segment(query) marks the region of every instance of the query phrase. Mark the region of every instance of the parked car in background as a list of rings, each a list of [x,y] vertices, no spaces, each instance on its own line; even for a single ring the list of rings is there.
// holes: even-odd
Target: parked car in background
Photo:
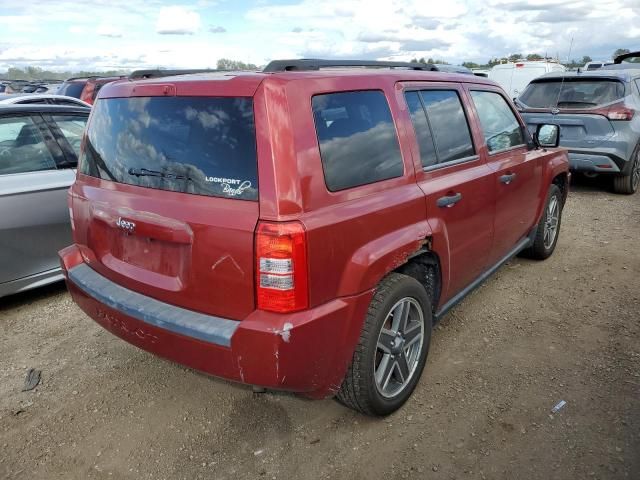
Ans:
[[[425,366],[433,324],[507,260],[521,252],[539,260],[551,256],[558,240],[562,210],[569,186],[567,152],[557,149],[558,126],[541,126],[531,140],[508,95],[493,82],[473,75],[434,71],[426,64],[356,61],[286,60],[271,62],[262,72],[210,73],[111,83],[102,89],[92,113],[71,198],[74,244],[59,252],[70,292],[82,309],[104,328],[141,348],[211,374],[249,384],[298,392],[314,398],[336,395],[347,406],[370,415],[388,415],[408,400]]]
[[[452,73],[472,74],[472,71],[466,67],[460,65],[440,64],[433,64],[433,65],[437,71]]]
[[[91,108],[91,105],[77,98],[60,95],[46,94],[0,94],[0,105],[17,104],[41,104],[52,105],[75,106]]]
[[[631,194],[636,192],[640,183],[640,64],[623,64],[587,72],[569,72],[548,74],[533,81],[517,100],[520,109],[530,131],[535,131],[540,124],[552,123],[562,126],[560,145],[568,148],[571,170],[588,174],[613,174],[613,186],[616,193]]]
[[[472,73],[477,76],[488,78],[490,70],[488,69],[472,69]]]
[[[81,99],[85,102],[92,105],[101,87],[111,82],[126,77],[122,76],[101,77],[93,76],[91,77],[80,77],[67,79],[60,87],[57,93],[61,95],[69,96]]]
[[[3,92],[8,94],[13,93],[22,93],[22,90],[25,86],[30,84],[30,82],[26,80],[9,80],[4,86]]]
[[[592,62],[588,62],[584,65],[583,70],[587,71],[596,70],[606,66],[611,65],[615,62],[612,61],[590,61]]]
[[[58,258],[57,251],[71,242],[71,231],[67,198],[68,189],[74,179],[82,135],[90,110],[84,107],[69,107],[49,105],[1,105],[0,113],[0,297],[47,284],[63,278]]]
[[[521,61],[495,65],[489,72],[488,78],[498,83],[509,94],[511,98],[515,98],[519,96],[533,79],[550,72],[561,72],[566,70],[564,66],[556,62],[548,61],[544,60],[540,61],[526,61]]]

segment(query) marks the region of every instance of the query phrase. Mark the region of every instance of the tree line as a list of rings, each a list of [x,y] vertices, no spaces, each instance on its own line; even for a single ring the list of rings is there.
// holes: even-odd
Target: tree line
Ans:
[[[9,67],[6,72],[0,72],[0,79],[9,80],[65,80],[72,77],[107,76],[114,76],[127,75],[131,73],[132,69],[116,69],[104,71],[91,71],[87,70],[75,71],[56,71],[33,66],[28,66],[23,68],[15,67]],[[254,64],[240,61],[222,58],[218,60],[215,69],[222,70],[258,70],[258,66]]]
[[[64,80],[71,77],[104,76],[111,76],[128,75],[132,71],[125,69],[102,71],[55,71],[32,66],[28,66],[23,68],[9,67],[5,73],[0,72],[0,79],[11,80]],[[546,59],[542,55],[535,53],[525,54],[515,53],[507,57],[499,58],[492,58],[483,64],[467,61],[461,64],[468,68],[490,68],[497,64],[522,60],[532,61]],[[257,70],[261,67],[254,64],[230,59],[222,58],[217,61],[216,70]],[[561,62],[570,69],[580,67],[593,60],[590,56],[583,56],[582,59],[573,59],[568,62]],[[439,64],[450,64],[442,59],[421,57],[423,58],[413,58],[411,62],[416,63]],[[612,58],[631,52],[627,49],[618,49],[613,53]],[[631,58],[631,62],[640,63],[640,58]]]
[[[468,61],[463,62],[461,65],[471,69],[488,69],[500,63],[515,62],[519,60],[536,61],[550,59],[552,57],[545,57],[537,53],[532,53],[524,55],[521,53],[515,53],[507,57],[497,58],[491,58],[484,64]],[[581,67],[594,60],[590,56],[586,55],[579,59],[572,59],[568,61],[560,62],[568,68],[574,68]],[[424,58],[417,59],[415,58],[410,61],[414,63],[441,64],[448,64],[448,62],[441,60],[435,60],[429,57],[426,61]],[[630,49],[624,49],[618,48],[613,54],[611,59],[623,54],[630,53]],[[640,63],[640,58],[632,58],[629,62],[636,63]]]

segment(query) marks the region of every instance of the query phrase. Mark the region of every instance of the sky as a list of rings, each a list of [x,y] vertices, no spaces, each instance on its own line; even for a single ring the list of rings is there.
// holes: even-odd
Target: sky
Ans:
[[[405,60],[422,57],[443,59],[456,64],[466,61],[485,63],[489,58],[507,56],[514,53],[536,53],[568,59],[589,55],[595,60],[607,60],[617,48],[640,50],[640,0],[397,0],[380,2],[376,0],[201,0],[197,1],[127,0],[0,0],[0,72],[10,67],[36,66],[54,70],[102,70],[158,67],[189,68],[215,67],[220,57],[263,65],[273,58],[331,58]]]

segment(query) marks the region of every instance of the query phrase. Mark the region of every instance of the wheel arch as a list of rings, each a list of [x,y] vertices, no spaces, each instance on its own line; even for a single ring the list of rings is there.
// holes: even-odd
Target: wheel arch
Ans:
[[[395,269],[394,271],[411,277],[417,280],[424,287],[428,294],[432,303],[432,317],[435,321],[435,313],[440,301],[440,297],[442,292],[442,273],[439,255],[429,248],[431,242],[428,242],[426,247],[417,252],[404,264]]]

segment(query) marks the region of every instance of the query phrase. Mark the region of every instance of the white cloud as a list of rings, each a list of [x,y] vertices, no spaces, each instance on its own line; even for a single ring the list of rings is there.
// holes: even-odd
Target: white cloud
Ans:
[[[200,15],[196,12],[185,7],[177,6],[161,7],[156,24],[156,32],[160,34],[174,34],[178,35],[193,34],[199,30],[201,25]]]
[[[103,23],[98,26],[96,30],[97,35],[112,38],[119,38],[123,36],[122,32],[116,27],[112,25]]]
[[[466,61],[486,62],[489,58],[517,53],[558,54],[565,61],[573,38],[572,58],[609,58],[616,48],[640,48],[640,0],[498,0],[451,0],[427,3],[422,0],[290,0],[286,1],[259,0],[248,6],[242,2],[222,2],[214,0],[194,0],[187,6],[178,6],[178,0],[148,0],[141,2],[126,0],[21,0],[8,7],[0,0],[0,29],[4,34],[0,40],[0,72],[11,66],[30,65],[62,69],[91,69],[165,67],[212,67],[219,58],[230,58],[262,65],[275,58],[315,57],[408,60],[415,57],[436,58],[455,63]],[[93,21],[87,21],[87,11],[91,11]]]

